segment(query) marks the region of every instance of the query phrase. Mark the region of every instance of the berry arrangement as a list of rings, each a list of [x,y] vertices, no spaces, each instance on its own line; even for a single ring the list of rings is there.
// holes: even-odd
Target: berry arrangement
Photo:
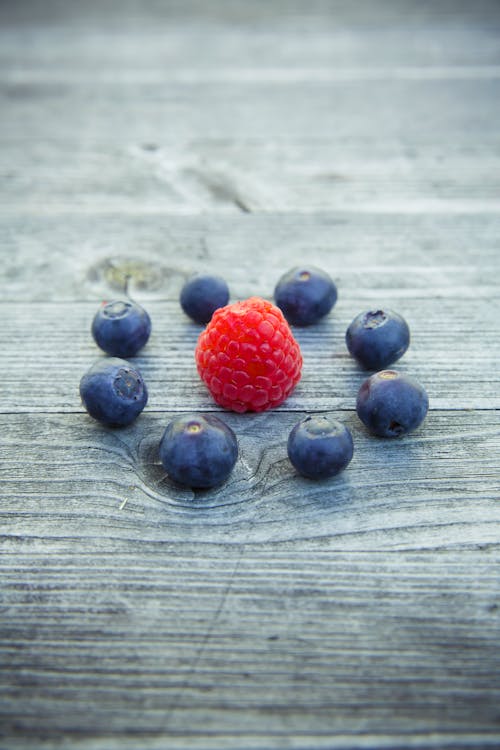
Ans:
[[[219,276],[197,275],[188,280],[180,292],[179,303],[186,315],[205,327],[199,336],[194,355],[198,372],[218,406],[237,412],[259,412],[279,406],[286,400],[300,380],[303,360],[290,326],[308,326],[317,323],[331,311],[337,300],[337,288],[328,274],[313,266],[294,267],[280,278],[274,290],[275,304],[258,296],[228,305],[230,294],[226,282]],[[428,396],[423,386],[411,377],[387,368],[404,355],[410,343],[410,331],[405,319],[390,309],[375,309],[362,312],[353,319],[346,332],[346,344],[349,352],[363,369],[376,371],[363,382],[357,395],[356,413],[369,432],[379,437],[396,438],[407,434],[421,425],[428,411]],[[147,388],[139,370],[123,358],[133,356],[148,342],[151,331],[151,318],[140,305],[128,299],[103,303],[93,319],[91,331],[97,345],[110,356],[97,361],[81,379],[80,393],[83,404],[90,416],[110,427],[126,426],[138,417],[147,403]],[[159,445],[159,458],[170,479],[178,484],[197,489],[214,488],[227,480],[238,458],[238,442],[235,434],[219,417],[194,413],[180,415],[167,425]],[[350,430],[330,415],[317,414],[305,417],[294,426],[288,437],[287,450],[289,461],[300,475],[313,480],[328,479],[345,469],[353,457],[354,445]]]

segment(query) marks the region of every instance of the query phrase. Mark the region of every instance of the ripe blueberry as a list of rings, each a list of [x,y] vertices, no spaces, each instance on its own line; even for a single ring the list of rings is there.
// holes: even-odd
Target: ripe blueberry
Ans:
[[[159,450],[161,462],[170,478],[180,484],[194,488],[210,488],[223,483],[232,471],[238,457],[238,446],[235,434],[224,422],[214,415],[205,416],[195,413],[179,416],[169,423],[162,437]]]
[[[364,381],[358,393],[356,406],[357,414],[369,431],[378,436],[391,438],[401,436],[414,430],[421,424],[425,417],[428,409],[428,396],[422,385],[415,379],[393,370],[383,370],[372,375]]]
[[[185,283],[180,294],[180,304],[185,313],[196,322],[205,325],[209,322],[215,310],[228,304],[230,294],[228,286],[224,279],[218,276],[206,275],[196,275]]]
[[[356,316],[349,326],[346,332],[346,344],[350,353],[362,367],[368,370],[382,370],[400,358],[407,351],[410,341],[410,332],[407,324],[403,317],[393,311],[377,309],[363,312]]]
[[[345,468],[351,460],[353,455],[353,441],[350,431],[340,422],[327,415],[316,415],[307,417],[296,424],[289,435],[287,447],[289,459],[300,474],[311,479],[324,479],[335,475]]]
[[[134,356],[146,343],[151,333],[151,321],[147,312],[137,303],[130,301],[115,300],[101,306],[94,317],[91,330],[96,344],[109,355],[122,358]]]
[[[307,326],[315,323],[330,312],[337,299],[337,290],[335,284],[327,273],[320,269],[313,266],[303,266],[293,268],[281,277],[274,290],[274,297],[276,304],[282,311],[285,317],[290,324],[298,326]]]
[[[147,389],[140,372],[127,361],[117,358],[106,358],[96,362],[82,378],[80,382],[80,393],[82,401],[88,413],[97,420],[109,426],[124,426],[130,424],[142,411],[146,405],[148,396]]]

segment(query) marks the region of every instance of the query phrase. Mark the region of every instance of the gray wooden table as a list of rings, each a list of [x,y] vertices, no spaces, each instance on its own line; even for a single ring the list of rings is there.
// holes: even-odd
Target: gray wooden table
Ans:
[[[0,8],[0,164],[2,361],[1,396],[0,748],[164,749],[483,748],[500,746],[499,608],[500,272],[500,4],[494,0],[429,2],[256,0],[90,1],[4,2]],[[305,359],[303,379],[290,399],[273,414],[223,416],[239,436],[240,458],[230,480],[222,488],[197,494],[171,484],[158,462],[158,441],[172,414],[189,410],[218,411],[197,376],[192,353],[200,329],[179,310],[178,290],[194,270],[225,275],[234,300],[257,294],[271,299],[275,281],[287,268],[308,261],[326,269],[338,283],[339,301],[331,315],[316,327],[296,331]],[[391,305],[408,319],[413,344],[397,368],[417,376],[429,391],[431,409],[424,426],[407,438],[389,442],[369,437],[354,413],[355,394],[365,376],[346,353],[343,334],[353,316],[369,306]],[[84,414],[78,395],[79,378],[99,354],[89,334],[90,321],[101,300],[121,296],[128,276],[130,292],[153,316],[154,333],[137,360],[150,387],[150,404],[134,425],[121,430],[104,429]],[[329,411],[352,428],[356,456],[344,474],[327,482],[311,483],[295,474],[286,457],[287,433],[302,414]]]

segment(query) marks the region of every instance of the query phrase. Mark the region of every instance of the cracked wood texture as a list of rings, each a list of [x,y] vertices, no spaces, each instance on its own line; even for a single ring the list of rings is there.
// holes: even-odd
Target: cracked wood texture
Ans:
[[[0,748],[103,750],[312,750],[370,748],[492,748],[500,746],[499,608],[500,300],[500,7],[497,1],[281,0],[85,0],[17,1],[0,5],[0,210],[2,343],[0,597]],[[241,456],[228,482],[218,489],[195,493],[172,484],[158,460],[158,441],[171,416],[186,410],[218,411],[197,377],[192,354],[200,329],[183,315],[177,300],[182,283],[195,270],[225,275],[234,300],[257,294],[270,298],[280,273],[307,260],[329,271],[339,287],[339,302],[320,325],[296,331],[305,358],[304,377],[291,398],[273,413],[222,416],[238,435]],[[357,312],[372,306],[391,306],[406,316],[412,331],[412,346],[396,367],[421,379],[430,394],[430,413],[419,431],[398,441],[370,438],[354,413],[356,391],[365,376],[346,353],[344,331]],[[122,430],[105,429],[86,416],[78,397],[79,378],[99,354],[89,335],[90,321],[100,301],[122,295],[126,287],[154,318],[152,339],[136,359],[149,385],[150,403],[136,423]],[[356,446],[353,461],[343,474],[327,482],[310,482],[297,476],[286,457],[287,434],[302,414],[331,411],[351,428]]]

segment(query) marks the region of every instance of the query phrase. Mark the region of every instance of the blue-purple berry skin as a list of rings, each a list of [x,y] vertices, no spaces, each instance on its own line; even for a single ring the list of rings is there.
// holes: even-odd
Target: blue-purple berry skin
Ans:
[[[301,475],[307,478],[316,480],[329,478],[337,474],[345,468],[352,459],[354,447],[351,434],[347,427],[329,415],[315,415],[306,417],[295,425],[289,436],[287,446],[288,455],[292,464]]]
[[[349,326],[346,332],[346,344],[350,353],[365,370],[381,370],[396,362],[408,349],[410,342],[410,331],[408,325],[402,316],[391,310],[374,309],[363,312],[356,316]]]
[[[214,312],[218,309],[227,305],[229,301],[230,294],[228,286],[225,280],[218,276],[200,274],[193,277],[186,282],[183,287],[180,294],[180,304],[185,313],[193,320],[202,325],[206,325],[211,319]]]
[[[237,439],[231,428],[215,415],[203,415],[195,413],[180,416],[172,420],[167,426],[160,442],[159,453],[164,468],[171,479],[179,484],[196,489],[207,489],[220,485],[227,479],[234,467],[238,456],[238,446]]]
[[[419,427],[425,418],[428,410],[429,403],[428,396],[424,388],[416,379],[393,370],[383,370],[372,375],[364,381],[359,390],[356,405],[357,415],[372,434],[382,437],[393,438],[407,434]]]
[[[148,397],[147,387],[138,369],[125,360],[117,358],[105,358],[96,362],[82,378],[80,382],[80,396],[85,407],[90,416],[104,424],[111,427],[126,426],[135,420],[145,407]]]
[[[292,269],[283,275],[279,280],[274,291],[275,304],[280,308],[289,323],[296,326],[308,326],[316,323],[329,313],[337,301],[337,288],[330,276],[325,271],[313,266],[300,266]]]
[[[91,330],[94,339],[98,346],[110,356],[125,358],[134,356],[147,342],[151,332],[151,319],[146,310],[136,303],[129,300],[115,300],[102,305],[97,312],[93,320]]]

